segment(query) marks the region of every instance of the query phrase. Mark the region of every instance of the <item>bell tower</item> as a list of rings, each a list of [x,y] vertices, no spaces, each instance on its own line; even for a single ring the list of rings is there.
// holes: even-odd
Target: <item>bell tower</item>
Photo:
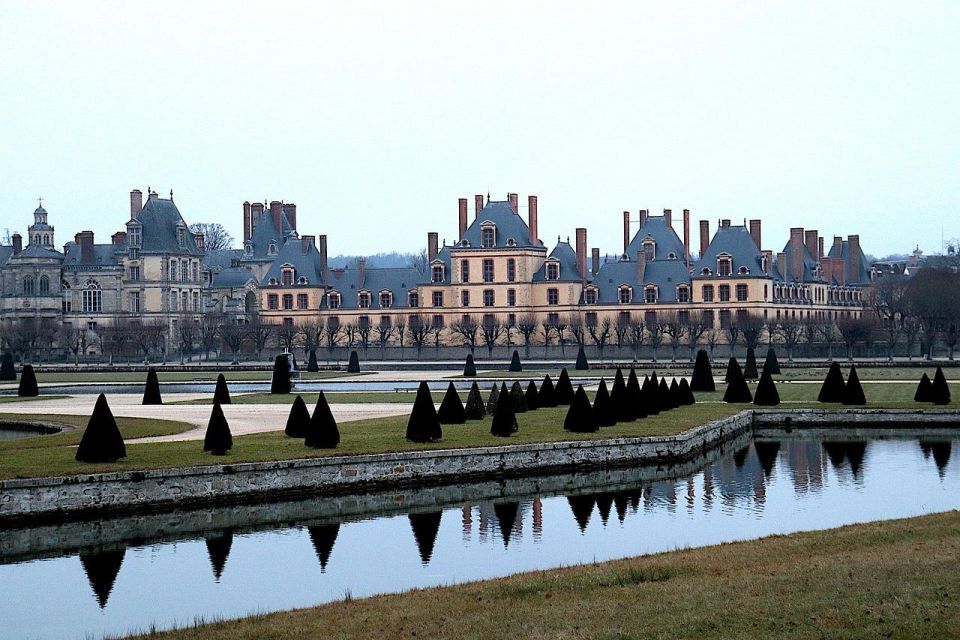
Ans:
[[[33,213],[34,219],[33,224],[28,227],[28,244],[33,244],[52,249],[55,247],[54,231],[54,227],[48,224],[48,212],[42,207],[42,198],[38,200],[38,206]]]

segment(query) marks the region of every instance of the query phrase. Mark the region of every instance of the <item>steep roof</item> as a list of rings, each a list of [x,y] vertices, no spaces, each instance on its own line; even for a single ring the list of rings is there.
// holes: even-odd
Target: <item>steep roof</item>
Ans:
[[[218,272],[213,277],[211,287],[212,289],[223,288],[242,288],[251,280],[256,280],[254,275],[246,269],[241,267],[231,267]]]
[[[645,264],[643,282],[638,280],[638,266],[636,260],[623,260],[616,262],[603,263],[592,284],[598,288],[598,304],[617,303],[619,285],[626,284],[634,288],[633,304],[644,304],[642,291],[647,284],[655,284],[659,292],[658,302],[676,302],[676,285],[690,283],[690,277],[682,260],[656,260]]]
[[[509,246],[508,241],[512,239],[515,247],[530,247],[545,248],[542,242],[538,239],[535,245],[530,243],[530,232],[527,223],[514,211],[507,201],[488,201],[486,205],[480,210],[475,219],[468,227],[463,237],[469,244],[469,248],[481,248],[481,229],[484,222],[491,222],[496,226],[495,241],[495,248],[504,248]]]
[[[286,264],[294,267],[294,282],[303,276],[307,279],[308,284],[315,285],[323,284],[320,255],[318,250],[314,244],[309,244],[305,252],[301,242],[291,241],[283,245],[264,276],[262,283],[269,282],[271,278],[281,282],[282,269]]]
[[[165,199],[150,195],[135,219],[142,226],[141,247],[141,253],[166,253],[196,255],[202,255],[202,251],[198,248],[195,238],[180,213],[172,199]],[[178,241],[177,230],[179,226],[186,228],[183,246]]]
[[[63,264],[64,269],[77,270],[91,269],[118,268],[122,266],[118,254],[118,247],[121,255],[126,245],[100,244],[93,245],[93,259],[87,262],[81,261],[81,247],[73,241],[65,245],[66,252]]]
[[[575,251],[568,242],[562,242],[558,241],[557,245],[551,252],[548,258],[556,259],[560,265],[560,276],[558,281],[567,282],[575,282],[581,280],[577,263],[577,257]],[[533,275],[533,281],[546,281],[546,261]]]
[[[672,253],[680,259],[684,257],[684,248],[681,240],[672,227],[667,225],[665,216],[648,216],[643,226],[637,231],[624,253],[632,260],[636,259],[637,254],[642,248],[643,241],[648,237],[652,238],[655,243],[655,259],[664,259],[668,254]]]
[[[0,245],[0,265],[4,264],[7,260],[13,253],[13,247],[10,245]]]
[[[791,238],[786,244],[783,250],[786,258],[787,265],[780,265],[778,259],[777,264],[777,270],[784,281],[795,281],[791,269],[792,251],[794,242],[799,243],[799,250],[802,255],[803,269],[802,282],[813,282],[821,280],[814,276],[814,271],[817,266],[817,262],[802,240],[802,238],[798,239]]]
[[[257,222],[248,243],[252,250],[251,254],[244,251],[242,259],[249,261],[259,261],[270,260],[275,257],[268,254],[269,244],[274,243],[279,251],[289,237],[296,237],[296,232],[290,224],[285,214],[280,213],[280,229],[278,229],[269,210],[265,210]]]
[[[203,258],[202,263],[204,267],[214,272],[230,268],[234,260],[240,260],[243,255],[242,249],[222,249],[220,250],[206,251]]]
[[[839,258],[843,259],[844,263],[845,276],[847,284],[861,284],[870,282],[870,275],[868,266],[862,248],[859,249],[857,256],[852,256],[851,251],[851,246],[848,240],[842,240],[839,253],[836,251],[837,247],[832,245],[827,257],[834,258]],[[850,257],[856,257],[859,268],[855,269],[851,263]]]
[[[38,258],[56,260],[64,260],[64,254],[50,248],[39,245],[33,244],[29,245],[19,253],[15,255],[11,254],[9,257],[10,260],[15,260],[33,258]]]
[[[417,287],[425,275],[415,267],[395,267],[393,268],[366,268],[362,287],[359,281],[359,269],[331,270],[328,287],[337,290],[341,295],[341,309],[358,309],[358,294],[362,289],[371,293],[370,310],[380,310],[379,293],[385,289],[393,293],[392,307],[408,307],[408,290]]]
[[[738,275],[741,267],[746,267],[751,276],[764,275],[761,250],[756,246],[746,226],[742,225],[720,227],[715,234],[703,255],[695,263],[693,273],[694,277],[700,277],[704,268],[708,268],[711,274],[716,275],[718,257],[722,254],[726,254],[732,257],[732,268],[731,272],[734,276]],[[779,279],[779,275],[770,270],[769,276]]]
[[[445,245],[439,251],[437,257],[433,260],[442,262],[444,266],[444,284],[450,284],[452,275],[451,266],[452,263],[451,248]],[[417,282],[421,285],[427,285],[432,284],[432,267],[433,261],[430,265],[429,263],[425,272],[419,274]]]

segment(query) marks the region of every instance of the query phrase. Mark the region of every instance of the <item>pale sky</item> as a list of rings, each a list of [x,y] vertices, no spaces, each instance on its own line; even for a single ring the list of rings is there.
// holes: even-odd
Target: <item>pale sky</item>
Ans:
[[[418,250],[433,229],[452,243],[457,230],[457,198],[479,193],[505,200],[507,191],[539,195],[540,237],[549,245],[587,225],[590,246],[620,252],[622,210],[692,209],[695,251],[697,220],[763,218],[765,248],[781,250],[791,225],[817,229],[826,237],[859,233],[864,250],[875,255],[910,251],[916,243],[928,253],[941,251],[941,239],[960,235],[960,2],[629,2],[625,3],[489,2],[45,2],[0,0],[0,20],[5,36],[0,52],[0,192],[4,200],[2,227],[23,231],[41,195],[61,245],[82,229],[93,229],[102,243],[128,219],[130,189],[152,187],[165,196],[170,190],[187,222],[221,222],[240,239],[243,200],[277,199],[297,203],[300,233],[328,234],[331,254]]]

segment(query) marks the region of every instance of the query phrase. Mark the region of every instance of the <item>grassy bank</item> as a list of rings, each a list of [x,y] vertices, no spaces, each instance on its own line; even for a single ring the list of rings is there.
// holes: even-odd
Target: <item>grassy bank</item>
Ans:
[[[351,638],[394,637],[481,639],[502,637],[541,638],[743,638],[776,637],[807,638],[923,638],[956,637],[960,624],[960,511],[903,520],[880,522],[576,567],[517,575],[502,579],[329,604],[315,608],[259,616],[139,637],[169,640],[272,639],[319,637]]]
[[[111,371],[107,372],[46,372],[39,368],[36,374],[39,384],[109,383],[137,382],[141,383],[145,382],[146,372]],[[214,384],[220,371],[215,369],[200,371],[164,371],[162,367],[158,367],[158,378],[161,383],[190,382]],[[238,382],[270,382],[271,370],[260,371],[239,371],[224,373],[228,380]],[[312,373],[304,372],[300,375],[302,380],[315,380],[352,377],[365,374],[353,374],[342,371],[321,371]]]

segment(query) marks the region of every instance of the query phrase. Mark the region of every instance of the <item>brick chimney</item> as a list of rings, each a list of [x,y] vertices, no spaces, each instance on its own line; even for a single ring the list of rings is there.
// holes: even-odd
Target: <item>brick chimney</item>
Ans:
[[[244,243],[250,239],[252,232],[253,225],[251,215],[251,206],[248,200],[243,202],[243,239]]]
[[[752,239],[758,250],[762,250],[761,220],[757,219],[753,219],[749,221],[749,232]]]
[[[804,263],[803,259],[804,235],[804,228],[790,228],[790,279],[799,282],[803,280],[803,271]]]
[[[301,251],[304,256],[314,247],[315,243],[315,236],[311,235],[305,235],[300,237],[301,243]]]
[[[691,253],[690,248],[691,237],[690,220],[690,209],[683,209],[682,215],[683,229],[683,238],[685,263],[688,268],[691,266],[691,262],[690,257]]]
[[[537,246],[539,238],[538,237],[538,200],[536,195],[528,195],[528,224],[530,237],[529,240],[532,245]]]
[[[834,236],[833,241],[832,253],[834,258],[838,258],[838,259],[842,257],[842,236]]]
[[[467,216],[468,200],[465,198],[459,198],[458,203],[458,239],[461,240],[464,238],[468,225]]]
[[[773,256],[773,251],[766,249],[768,250],[761,250],[762,257],[764,269],[764,273],[768,273],[772,270]]]
[[[75,236],[75,242],[80,248],[80,252],[81,262],[88,263],[92,263],[94,256],[94,232],[89,230],[79,232]]]
[[[642,249],[637,252],[637,277],[638,285],[642,288],[644,282],[646,262],[646,254]]]
[[[848,259],[850,279],[851,284],[860,282],[861,256],[861,252],[859,240],[859,235],[848,235]]]
[[[139,189],[135,189],[130,192],[130,218],[136,220],[142,208],[142,193]]]
[[[438,232],[428,232],[427,241],[427,256],[428,262],[432,262],[438,255]],[[462,198],[462,202],[466,203],[466,200]]]
[[[700,249],[699,255],[702,260],[705,255],[709,246],[710,239],[709,224],[709,220],[699,220],[700,238]]]
[[[514,213],[518,213],[518,194],[514,193],[508,193],[508,201],[510,206]]]
[[[663,215],[665,223],[668,228],[672,227],[672,209],[663,209]]]
[[[22,236],[18,233],[13,233],[12,238],[13,253],[14,255],[19,254],[22,250]]]
[[[282,205],[281,201],[271,201],[269,206],[270,208],[270,213],[274,227],[275,227],[278,233],[282,234],[283,230],[281,221]]]
[[[588,279],[587,264],[587,228],[576,228],[575,233],[576,254],[577,258],[577,265],[581,280],[585,281]]]
[[[295,203],[284,203],[282,206],[282,211],[286,218],[291,228],[296,232],[297,226],[297,209]]]
[[[818,238],[818,230],[806,230],[804,233],[804,243],[808,251],[809,251],[815,262],[819,262],[820,258]]]
[[[639,212],[639,227],[638,231],[641,231],[646,225],[647,220],[648,216],[648,210],[642,208]]]
[[[821,261],[827,255],[824,251],[824,239],[821,235],[818,239],[818,253]]]
[[[778,270],[782,278],[786,281],[789,277],[789,271],[787,261],[787,254],[784,252],[778,252],[777,257],[777,262]]]
[[[324,234],[319,236],[318,241],[318,249],[320,256],[320,265],[321,277],[325,286],[328,282],[329,278],[327,244],[327,236]]]
[[[730,227],[731,225],[731,220],[729,219],[721,219],[720,222],[720,228],[726,229]]]
[[[154,200],[158,199],[158,193],[149,189],[148,190],[148,200]]]
[[[365,284],[365,270],[366,272],[365,258],[357,258],[358,278],[358,289],[363,289]]]
[[[111,237],[111,242],[113,246],[121,245],[125,242],[126,238],[126,232],[121,231],[114,233]]]
[[[482,194],[477,194],[474,196],[475,210],[475,218],[479,217],[479,215],[484,206],[484,198]]]
[[[624,253],[625,253],[630,242],[630,211],[623,211],[623,249]]]
[[[264,204],[262,203],[256,202],[251,204],[251,237],[263,215],[264,211]]]
[[[600,269],[600,248],[594,247],[591,252],[591,272],[594,278]]]
[[[194,236],[197,247],[200,251],[205,251],[205,235],[202,233],[195,233]]]

